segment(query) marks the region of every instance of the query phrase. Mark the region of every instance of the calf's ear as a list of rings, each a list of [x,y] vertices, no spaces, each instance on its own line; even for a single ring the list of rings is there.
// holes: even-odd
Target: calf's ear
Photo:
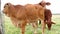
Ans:
[[[41,5],[41,3],[38,4]]]
[[[52,22],[52,24],[57,24],[53,22]]]
[[[47,2],[46,5],[48,5],[48,6],[52,4],[49,2]]]
[[[9,3],[6,3],[7,6],[11,6],[13,4]]]

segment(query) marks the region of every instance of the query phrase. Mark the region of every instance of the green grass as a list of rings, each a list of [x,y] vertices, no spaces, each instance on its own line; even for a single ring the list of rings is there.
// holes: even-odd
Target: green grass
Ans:
[[[4,25],[5,29],[5,34],[21,34],[21,29],[14,26],[11,22],[9,18],[5,16],[5,21]],[[52,25],[52,28],[50,32],[46,27],[45,32],[45,34],[60,34],[60,15],[53,15],[52,20],[52,21],[56,23],[55,25]],[[29,26],[26,26],[26,29],[25,34],[33,34],[33,30],[32,32],[33,29],[31,25],[27,25]],[[38,34],[41,34],[42,30],[41,29],[41,24],[40,27],[38,29]]]

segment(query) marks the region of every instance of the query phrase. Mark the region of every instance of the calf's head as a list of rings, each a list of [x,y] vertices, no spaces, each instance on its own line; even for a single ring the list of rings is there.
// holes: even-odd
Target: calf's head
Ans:
[[[6,3],[4,6],[3,13],[8,16],[10,15],[9,6],[10,8],[11,3]]]
[[[48,6],[52,3],[42,1],[42,2],[39,3],[39,5],[43,6],[43,7],[47,5]]]

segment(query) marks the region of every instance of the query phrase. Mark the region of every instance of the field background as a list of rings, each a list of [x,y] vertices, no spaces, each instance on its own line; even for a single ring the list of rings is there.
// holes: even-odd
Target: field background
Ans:
[[[21,29],[16,27],[12,24],[10,19],[8,17],[4,16],[5,17],[4,22],[4,24],[5,34],[21,34]],[[60,34],[60,15],[53,15],[52,20],[52,21],[56,23],[55,25],[52,25],[52,28],[50,32],[46,27],[45,32],[45,34]],[[25,34],[33,34],[33,27],[31,25],[27,25],[26,28]],[[41,34],[42,29],[41,31],[41,25],[39,25],[38,30],[38,34]]]

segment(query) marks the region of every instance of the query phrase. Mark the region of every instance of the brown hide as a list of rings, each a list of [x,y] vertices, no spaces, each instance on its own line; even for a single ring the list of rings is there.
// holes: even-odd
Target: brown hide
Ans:
[[[6,3],[4,7],[3,13],[9,17],[10,17],[13,24],[18,27],[21,27],[22,31],[22,34],[24,34],[25,30],[25,27],[27,23],[30,23],[30,21],[36,21],[38,19],[42,19],[40,20],[44,21],[44,8],[42,6],[38,5],[36,5],[28,4],[24,6],[20,5],[13,5],[10,3]],[[42,34],[44,33],[44,25],[41,26],[43,26],[43,30]],[[42,23],[44,24],[43,21]]]

